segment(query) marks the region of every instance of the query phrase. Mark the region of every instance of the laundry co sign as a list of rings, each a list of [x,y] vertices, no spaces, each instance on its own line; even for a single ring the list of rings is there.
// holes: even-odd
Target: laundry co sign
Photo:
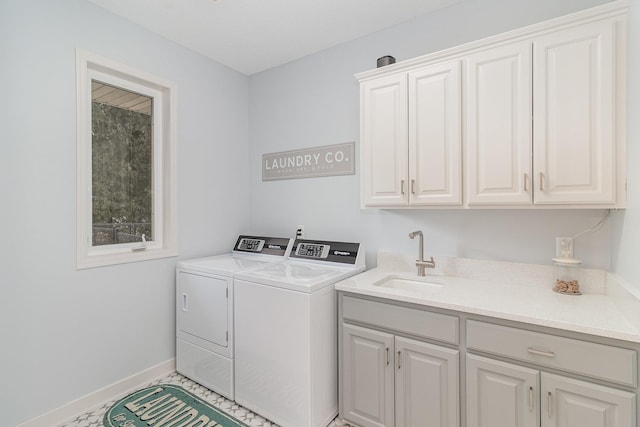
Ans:
[[[313,177],[355,174],[355,141],[341,144],[275,153],[263,154],[262,159],[262,176],[264,181]]]

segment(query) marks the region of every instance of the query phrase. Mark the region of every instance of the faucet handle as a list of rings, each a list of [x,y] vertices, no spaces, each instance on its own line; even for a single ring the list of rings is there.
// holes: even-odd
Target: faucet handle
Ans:
[[[422,266],[428,268],[435,268],[436,263],[435,262],[432,256],[431,256],[429,260],[416,260],[416,265],[418,266]]]

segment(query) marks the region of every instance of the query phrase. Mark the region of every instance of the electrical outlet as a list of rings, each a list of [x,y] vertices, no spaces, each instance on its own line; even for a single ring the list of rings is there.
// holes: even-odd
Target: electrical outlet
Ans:
[[[573,244],[573,239],[570,237],[556,237],[556,257],[563,258],[573,258],[574,253]]]
[[[304,238],[305,236],[304,225],[298,225],[297,227],[296,234],[296,238]]]

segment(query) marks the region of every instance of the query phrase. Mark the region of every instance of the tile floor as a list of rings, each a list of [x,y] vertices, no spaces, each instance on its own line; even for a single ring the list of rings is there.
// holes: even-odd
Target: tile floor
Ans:
[[[172,384],[180,386],[211,404],[218,409],[223,411],[231,415],[252,427],[277,427],[279,426],[223,397],[177,373],[173,373],[148,384],[149,386],[159,384]],[[117,399],[105,403],[91,411],[81,415],[61,425],[60,427],[103,427],[102,419],[107,409],[113,405]],[[351,425],[344,422],[337,418],[327,427],[351,427]],[[147,385],[139,387],[144,389]]]

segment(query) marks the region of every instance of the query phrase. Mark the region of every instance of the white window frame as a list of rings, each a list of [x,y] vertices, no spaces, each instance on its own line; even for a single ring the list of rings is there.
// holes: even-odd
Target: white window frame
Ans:
[[[77,269],[81,269],[139,261],[177,256],[177,203],[176,142],[177,132],[176,127],[177,107],[176,103],[177,89],[175,84],[150,74],[85,51],[76,49],[77,117]],[[92,186],[91,83],[92,79],[145,95],[153,98],[153,212],[152,219],[153,241],[94,246],[92,240]]]

